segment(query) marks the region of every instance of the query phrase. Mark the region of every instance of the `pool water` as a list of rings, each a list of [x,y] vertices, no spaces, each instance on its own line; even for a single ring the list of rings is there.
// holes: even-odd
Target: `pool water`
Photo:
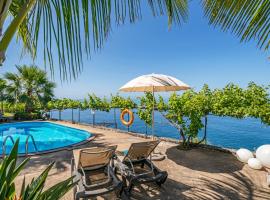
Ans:
[[[25,145],[28,135],[32,135],[36,145],[37,151],[39,152],[56,149],[69,146],[74,144],[79,143],[91,137],[91,135],[89,132],[82,130],[68,127],[48,122],[22,122],[18,123],[12,123],[4,124],[0,125],[0,154],[4,153],[3,152],[2,144],[6,137],[11,136],[15,142],[18,138],[20,140],[19,145],[19,153],[25,154]],[[32,153],[36,152],[35,146],[31,138],[29,138],[28,147],[28,153]],[[13,143],[9,137],[6,142],[6,148],[5,152],[9,153],[13,145]]]

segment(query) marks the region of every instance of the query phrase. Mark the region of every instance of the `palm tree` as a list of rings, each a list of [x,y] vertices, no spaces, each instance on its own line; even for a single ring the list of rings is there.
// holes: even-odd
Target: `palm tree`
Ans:
[[[47,77],[46,72],[41,70],[36,66],[31,66],[29,67],[25,65],[21,66],[17,66],[18,72],[18,74],[21,80],[21,84],[24,90],[22,95],[21,96],[22,101],[26,103],[26,111],[32,111],[35,104],[35,103],[39,103],[44,108],[46,105],[48,101],[50,101],[53,96],[53,90],[56,86],[55,83],[49,81]]]
[[[4,77],[8,82],[7,89],[6,89],[9,96],[9,101],[10,101],[16,105],[19,101],[20,96],[22,91],[22,86],[20,81],[20,77],[17,74],[8,72],[4,75]]]
[[[0,94],[1,108],[1,113],[4,113],[4,104],[5,96],[6,86],[7,88],[6,84],[6,81],[4,79],[0,78]]]
[[[55,83],[49,81],[47,77],[46,72],[41,70],[36,66],[28,66],[25,65],[21,66],[16,66],[19,74],[7,73],[6,72],[5,77],[9,82],[7,89],[10,95],[14,95],[13,98],[15,103],[19,102],[24,102],[26,107],[26,111],[29,112],[33,111],[35,105],[39,105],[40,107],[45,108],[48,102],[52,99],[53,95],[53,90],[55,87]]]

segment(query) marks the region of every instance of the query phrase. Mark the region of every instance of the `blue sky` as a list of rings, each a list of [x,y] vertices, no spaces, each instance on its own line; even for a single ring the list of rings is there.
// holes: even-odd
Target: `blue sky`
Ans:
[[[222,32],[219,28],[215,29],[208,25],[207,19],[203,17],[202,9],[199,3],[193,1],[190,5],[190,13],[188,22],[179,27],[174,25],[169,31],[167,24],[167,20],[166,16],[153,18],[148,9],[143,8],[143,19],[135,24],[128,24],[118,27],[114,27],[112,32],[104,47],[100,52],[92,54],[91,60],[84,60],[84,68],[83,73],[79,75],[78,79],[69,83],[62,83],[56,73],[55,79],[57,86],[55,93],[57,97],[83,98],[89,93],[95,93],[100,96],[116,93],[121,86],[131,79],[144,74],[155,73],[159,73],[171,75],[183,81],[198,90],[206,83],[212,88],[220,88],[231,82],[238,84],[244,88],[248,82],[253,81],[259,84],[269,84],[270,69],[268,56],[270,52],[264,52],[256,48],[256,42],[240,43],[238,38],[231,34]],[[20,58],[21,44],[16,43],[14,39],[7,52],[7,59],[0,71],[1,75],[7,71],[15,71],[15,64],[28,64],[33,63],[29,57]],[[43,69],[44,65],[42,58],[38,57],[35,63]]]

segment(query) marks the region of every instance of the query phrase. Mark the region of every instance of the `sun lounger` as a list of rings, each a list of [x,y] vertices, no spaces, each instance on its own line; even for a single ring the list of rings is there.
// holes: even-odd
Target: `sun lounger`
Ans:
[[[113,168],[113,158],[115,154],[116,146],[111,147],[101,147],[89,148],[78,150],[73,151],[74,158],[72,164],[72,169],[74,177],[75,175],[74,181],[78,181],[77,185],[74,189],[74,199],[77,200],[81,198],[87,198],[99,196],[104,194],[109,193],[114,191],[118,197],[121,195],[123,185],[121,181],[116,177]]]
[[[166,171],[162,171],[157,168],[152,162],[151,158],[151,154],[160,142],[158,141],[149,141],[151,142],[132,143],[126,155],[122,156],[118,156],[118,162],[114,165],[116,165],[116,170],[121,173],[124,183],[127,188],[126,189],[127,192],[131,192],[133,186],[151,182],[155,182],[157,185],[161,186],[166,180],[168,175]]]

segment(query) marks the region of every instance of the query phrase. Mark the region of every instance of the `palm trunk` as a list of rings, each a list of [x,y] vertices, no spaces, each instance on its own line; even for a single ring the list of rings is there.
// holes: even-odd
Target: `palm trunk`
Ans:
[[[34,97],[33,99],[33,93],[32,89],[29,89],[27,92],[28,98],[29,96],[30,101],[27,101],[26,104],[26,112],[30,112],[29,113],[33,111],[33,101]]]
[[[128,122],[130,119],[130,117],[128,113]],[[128,124],[128,133],[130,130],[129,131],[130,127]]]
[[[3,115],[4,111],[4,106],[3,97],[3,93],[1,93],[0,97],[1,95],[1,112]]]
[[[17,107],[18,100],[18,96],[16,91],[15,96],[15,106]]]
[[[1,113],[4,113],[4,104],[2,99],[1,104]]]

